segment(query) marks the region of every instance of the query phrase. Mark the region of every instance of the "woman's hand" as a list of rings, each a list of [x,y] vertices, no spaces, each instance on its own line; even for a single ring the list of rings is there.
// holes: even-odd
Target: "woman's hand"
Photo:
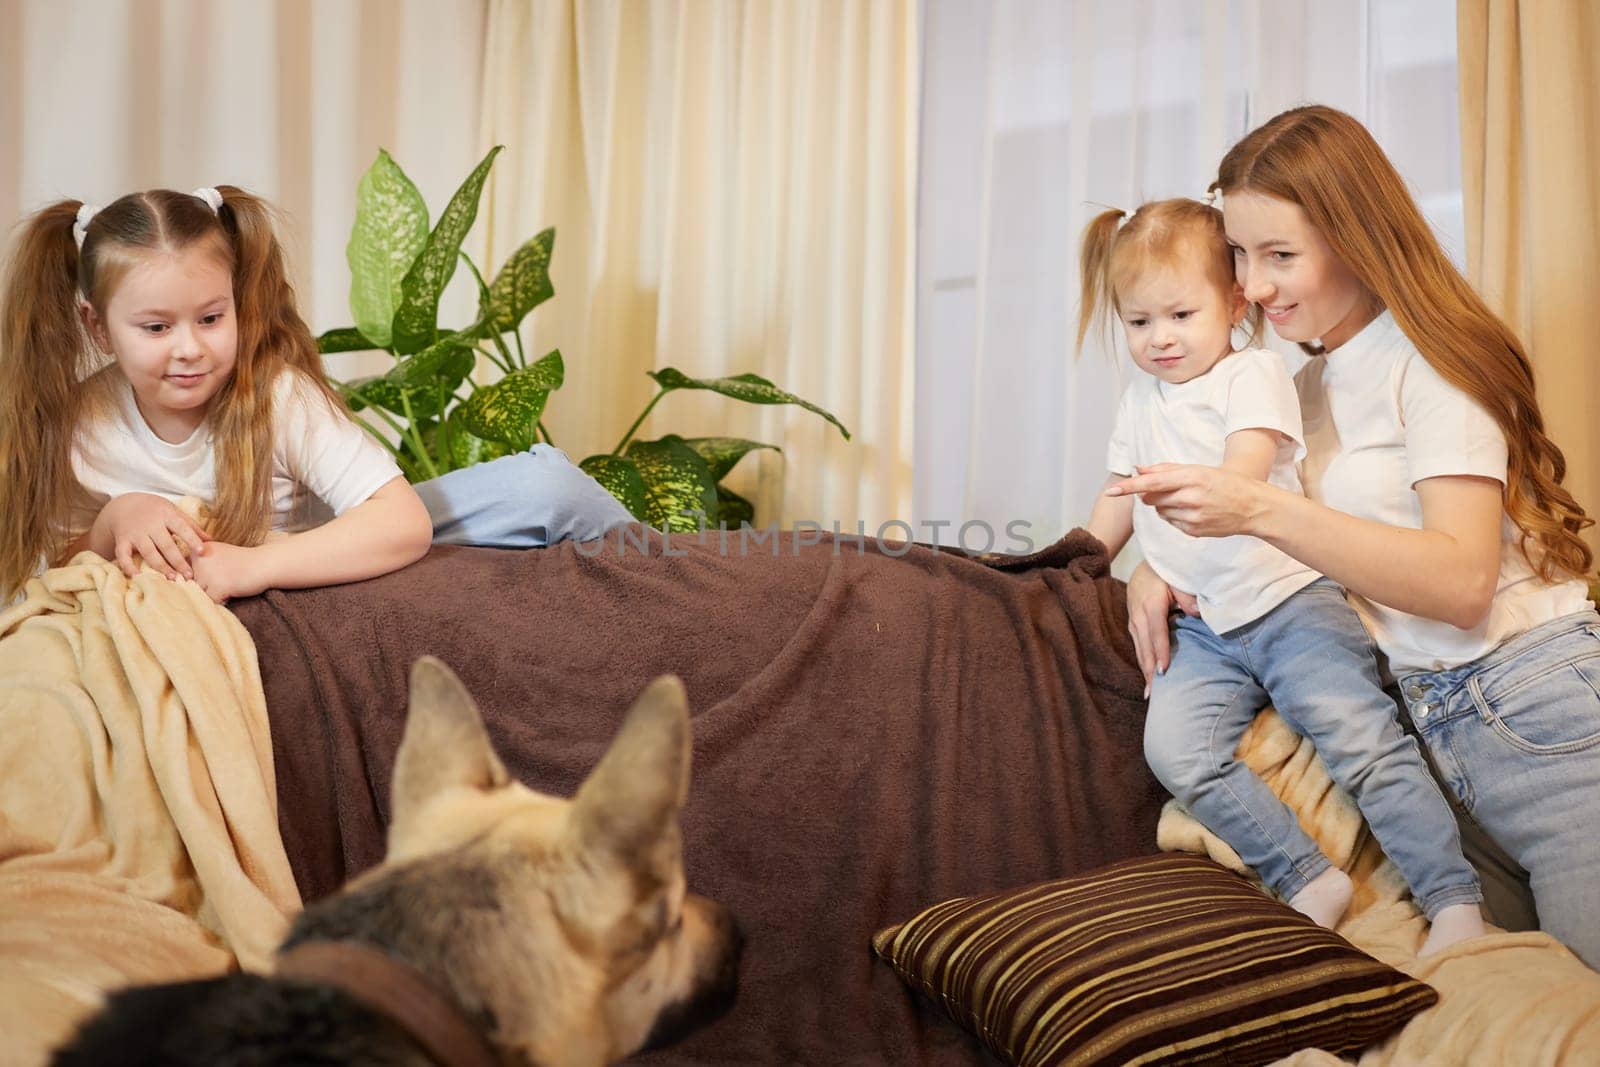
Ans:
[[[202,552],[192,559],[194,580],[213,601],[220,604],[232,598],[253,596],[265,591],[269,584],[262,572],[259,549],[212,541],[207,544]]]
[[[192,561],[209,539],[209,534],[164,497],[146,493],[128,493],[113,498],[99,511],[87,542],[90,549],[115,560],[125,575],[131,579],[137,573],[139,558],[168,578],[193,577]]]
[[[1172,589],[1146,562],[1141,562],[1130,576],[1127,589],[1128,627],[1134,642],[1138,662],[1145,679],[1144,697],[1149,698],[1151,680],[1155,674],[1164,672],[1170,662],[1170,638],[1169,619],[1174,606],[1191,616],[1199,614],[1197,599],[1189,593]]]
[[[1273,488],[1265,483],[1218,467],[1162,463],[1137,469],[1138,474],[1121,480],[1106,490],[1107,495],[1139,494],[1160,516],[1182,532],[1195,537],[1221,537],[1254,532],[1254,524],[1266,508],[1265,493]]]

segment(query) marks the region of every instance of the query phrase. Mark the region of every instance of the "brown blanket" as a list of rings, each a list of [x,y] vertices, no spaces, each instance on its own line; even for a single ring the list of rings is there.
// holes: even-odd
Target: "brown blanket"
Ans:
[[[601,754],[625,709],[653,675],[673,671],[685,680],[695,718],[693,782],[683,830],[690,886],[731,906],[749,937],[738,1005],[729,1017],[648,1063],[970,1063],[983,1058],[978,1046],[916,998],[869,951],[870,934],[934,901],[1068,874],[1153,850],[1162,794],[1141,759],[1142,687],[1125,629],[1124,596],[1095,540],[1079,532],[1031,558],[995,566],[915,546],[899,556],[847,540],[795,547],[790,537],[741,550],[735,534],[723,552],[716,536],[607,542],[591,559],[572,545],[523,552],[439,547],[403,573],[332,589],[272,593],[235,607],[256,642],[270,712],[284,843],[304,897],[320,897],[382,856],[392,761],[401,733],[408,665],[424,652],[444,658],[472,688],[508,768],[535,789],[568,794]]]

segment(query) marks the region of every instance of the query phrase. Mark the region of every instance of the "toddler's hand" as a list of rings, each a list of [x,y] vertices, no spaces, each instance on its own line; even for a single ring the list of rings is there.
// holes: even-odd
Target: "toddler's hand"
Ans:
[[[128,493],[114,498],[104,506],[95,521],[95,527],[113,547],[113,556],[123,573],[131,578],[137,574],[139,558],[169,579],[194,576],[190,560],[200,552],[209,538],[208,533],[165,498],[149,493]]]
[[[213,601],[220,604],[232,598],[257,595],[265,590],[269,583],[259,574],[259,550],[215,541],[205,544],[203,551],[192,558],[193,578]]]

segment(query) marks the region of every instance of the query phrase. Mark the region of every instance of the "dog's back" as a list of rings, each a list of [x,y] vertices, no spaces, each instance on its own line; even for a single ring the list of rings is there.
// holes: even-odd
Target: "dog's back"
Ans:
[[[280,980],[252,974],[233,974],[213,979],[128,989],[113,995],[102,1012],[56,1053],[53,1063],[61,1067],[283,1067],[290,1064],[361,1064],[386,1067],[430,1067],[432,1061],[397,1027],[345,993],[325,986]]]

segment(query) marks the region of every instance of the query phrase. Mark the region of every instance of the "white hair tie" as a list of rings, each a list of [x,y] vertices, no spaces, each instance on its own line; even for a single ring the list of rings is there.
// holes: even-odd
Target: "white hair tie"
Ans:
[[[202,200],[210,207],[214,214],[220,214],[220,210],[223,204],[223,196],[215,187],[202,187],[193,191],[192,195]]]
[[[1222,209],[1222,192],[1220,188],[1210,188],[1204,193],[1200,199],[1205,203],[1220,210]]]
[[[77,247],[81,252],[86,236],[88,227],[93,217],[101,209],[97,206],[85,202],[80,204],[73,227],[73,234]]]

